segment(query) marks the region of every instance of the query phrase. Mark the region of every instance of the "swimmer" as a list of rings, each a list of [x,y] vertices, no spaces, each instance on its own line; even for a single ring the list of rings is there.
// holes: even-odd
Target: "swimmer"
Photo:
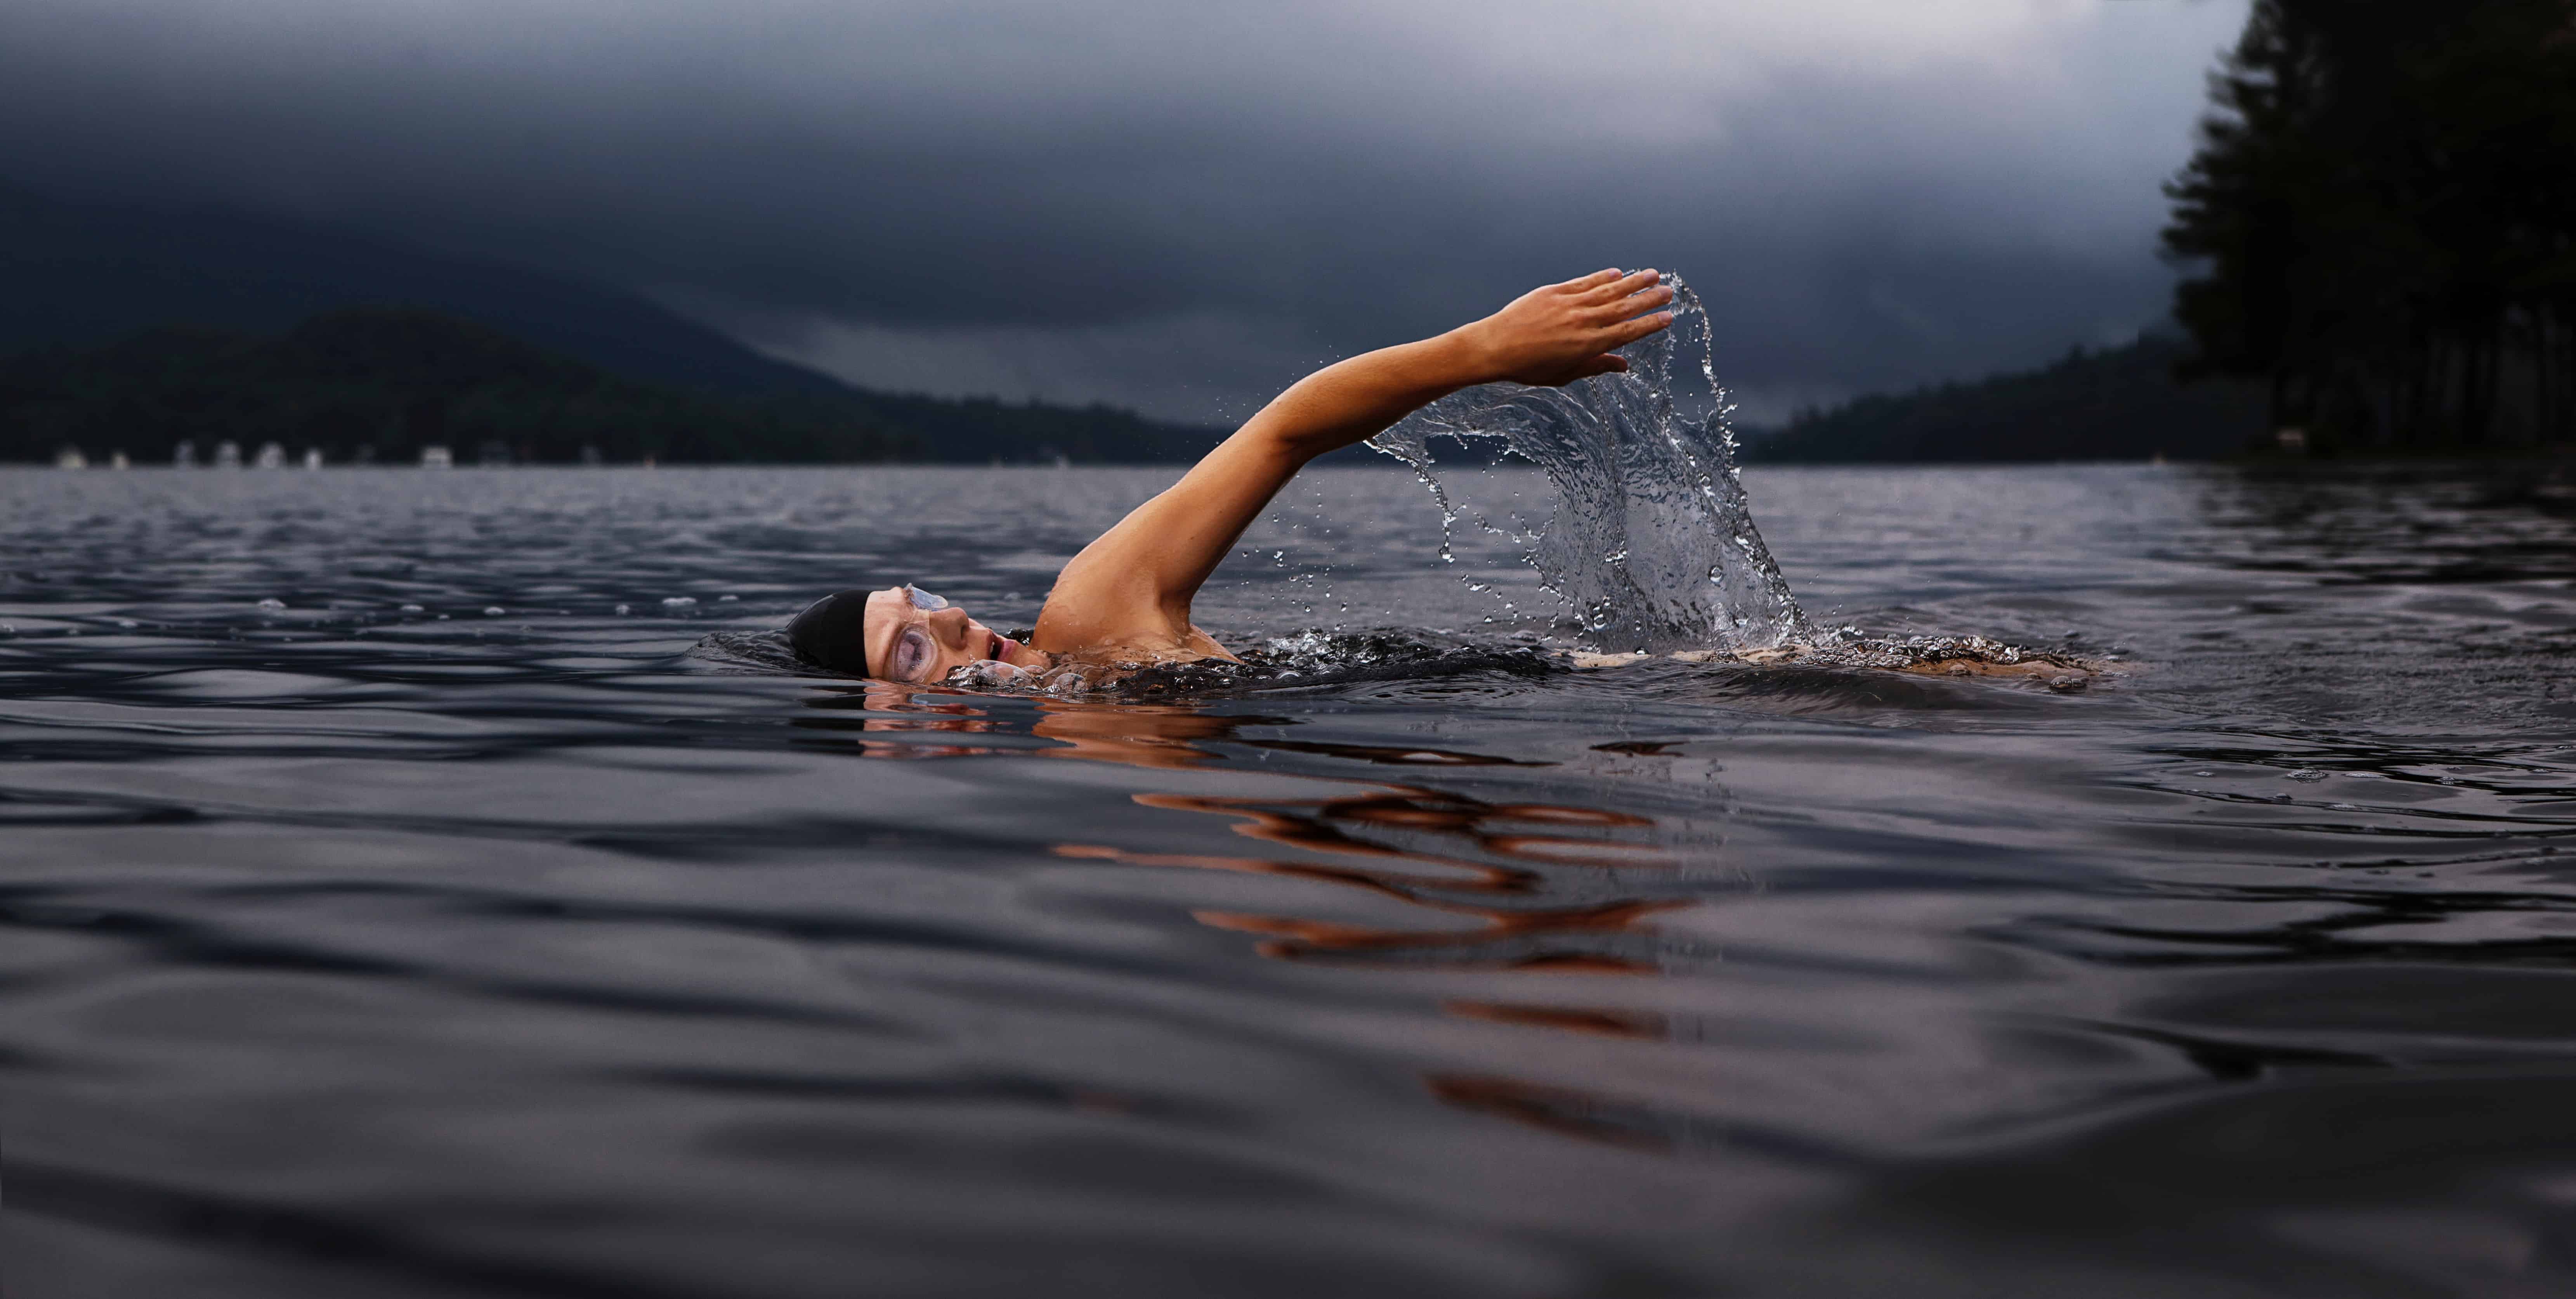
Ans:
[[[1654,269],[1624,273],[1614,269],[1535,289],[1493,314],[1429,339],[1374,351],[1319,370],[1287,389],[1197,463],[1176,484],[1133,510],[1064,565],[1027,644],[1003,636],[943,599],[906,583],[877,590],[844,590],[813,603],[790,623],[787,636],[798,657],[813,666],[908,685],[942,682],[960,668],[979,667],[989,680],[1082,665],[1097,686],[1142,665],[1235,657],[1190,618],[1193,598],[1248,526],[1296,473],[1315,458],[1372,437],[1420,407],[1465,387],[1501,381],[1552,387],[1628,368],[1615,350],[1669,327],[1673,293]]]

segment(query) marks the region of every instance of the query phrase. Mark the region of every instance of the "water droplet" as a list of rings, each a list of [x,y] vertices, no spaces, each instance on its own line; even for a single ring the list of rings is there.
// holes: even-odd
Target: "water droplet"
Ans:
[[[485,616],[503,616],[506,612],[504,607],[497,605],[488,606],[482,611]]]
[[[265,598],[257,602],[256,607],[262,610],[271,611],[281,611],[286,609],[287,605],[281,600],[274,598]]]
[[[631,606],[627,604],[622,603],[615,606],[615,614],[622,616],[631,614]]]

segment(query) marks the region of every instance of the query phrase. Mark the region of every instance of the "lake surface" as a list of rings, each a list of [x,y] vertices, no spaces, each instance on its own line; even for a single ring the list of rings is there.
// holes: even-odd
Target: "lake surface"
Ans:
[[[836,587],[913,579],[1000,627],[1026,625],[1061,559],[1171,475],[1143,470],[0,472],[0,1178],[10,1299],[938,1296],[2557,1296],[2576,1288],[2576,487],[2529,469],[2281,472],[2108,468],[1747,471],[1755,517],[1812,617],[1874,633],[1973,633],[2122,661],[2129,673],[2079,691],[1857,671],[1661,663],[1580,674],[1468,670],[1144,703],[984,696],[770,674],[719,647]],[[1503,645],[1562,636],[1507,539],[1466,527],[1443,564],[1437,513],[1408,474],[1347,468],[1302,478],[1201,600],[1200,621],[1229,642],[1392,624]],[[1537,479],[1494,470],[1475,489],[1535,499]]]

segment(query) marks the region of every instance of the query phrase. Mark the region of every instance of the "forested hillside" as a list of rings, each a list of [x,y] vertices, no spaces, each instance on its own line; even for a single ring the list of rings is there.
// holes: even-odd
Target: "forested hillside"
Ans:
[[[1154,424],[1126,412],[934,399],[827,390],[731,395],[638,382],[471,322],[418,310],[358,309],[319,315],[274,338],[203,328],[157,328],[96,348],[47,345],[0,361],[0,460],[44,461],[68,446],[97,459],[119,450],[140,461],[166,461],[179,441],[193,441],[202,456],[227,439],[247,450],[272,441],[293,456],[314,448],[333,461],[415,462],[422,446],[447,446],[460,462],[578,463],[590,457],[611,461],[812,463],[912,459],[974,460],[1052,458],[1140,461],[1183,457],[1212,442],[1216,432]]]
[[[2150,336],[2122,347],[2095,351],[2076,350],[2042,369],[1926,388],[1907,394],[1866,397],[1827,411],[1804,413],[1779,430],[1745,434],[1745,458],[1755,462],[1931,462],[2129,459],[2210,459],[2241,453],[2264,432],[2262,393],[2245,385],[2215,381],[2186,385],[2174,378],[2174,367],[2188,352],[2180,341]]]

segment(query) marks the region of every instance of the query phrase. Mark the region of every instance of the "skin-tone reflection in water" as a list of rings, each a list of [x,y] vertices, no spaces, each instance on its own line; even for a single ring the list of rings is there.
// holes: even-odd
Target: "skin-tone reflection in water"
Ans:
[[[1658,823],[1633,814],[1554,803],[1498,803],[1411,782],[1357,785],[1330,797],[1298,799],[1148,792],[1129,796],[1141,807],[1231,818],[1233,834],[1299,855],[1154,853],[1083,841],[1052,844],[1058,857],[1133,866],[1255,874],[1351,889],[1420,909],[1420,923],[1389,925],[1211,910],[1191,913],[1203,926],[1257,936],[1254,950],[1268,959],[1421,970],[1482,970],[1574,975],[1660,976],[1662,940],[1645,922],[1661,913],[1701,904],[1694,898],[1620,896],[1620,879],[1672,870],[1679,863],[1652,837]],[[1180,705],[1041,699],[1025,732],[959,693],[872,684],[811,702],[830,709],[861,707],[859,750],[868,757],[909,759],[1004,754],[1103,762],[1147,770],[1192,770],[1228,762],[1213,741],[1415,768],[1546,765],[1430,748],[1399,749],[1245,738],[1244,728],[1280,725],[1278,719]],[[1446,1103],[1556,1132],[1635,1148],[1666,1149],[1690,1143],[1687,1120],[1602,1096],[1490,1074],[1427,1073],[1429,1093]],[[1664,1015],[1619,1008],[1448,1000],[1440,1008],[1463,1019],[1591,1036],[1663,1041],[1672,1032]],[[922,733],[958,736],[963,743],[926,742]],[[1029,747],[1019,734],[1054,743]]]

